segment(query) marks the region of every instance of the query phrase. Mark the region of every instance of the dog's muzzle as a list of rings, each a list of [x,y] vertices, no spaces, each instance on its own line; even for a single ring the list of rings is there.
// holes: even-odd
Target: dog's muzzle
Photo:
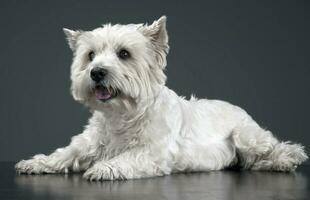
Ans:
[[[113,87],[107,86],[105,85],[104,80],[107,74],[108,73],[106,69],[99,67],[95,67],[91,70],[90,75],[91,79],[95,82],[94,92],[96,99],[104,102],[111,99],[115,97],[119,94],[119,91],[112,88]]]

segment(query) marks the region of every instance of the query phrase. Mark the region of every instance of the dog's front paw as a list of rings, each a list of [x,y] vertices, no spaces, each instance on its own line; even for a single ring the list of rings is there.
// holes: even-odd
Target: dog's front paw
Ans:
[[[123,180],[127,178],[121,173],[120,169],[107,163],[96,163],[95,165],[90,168],[84,173],[83,177],[91,181],[114,180]]]
[[[55,173],[53,170],[44,164],[45,160],[45,156],[43,155],[37,155],[35,158],[27,160],[22,160],[15,165],[15,168],[18,173],[29,174],[34,174],[51,173]]]

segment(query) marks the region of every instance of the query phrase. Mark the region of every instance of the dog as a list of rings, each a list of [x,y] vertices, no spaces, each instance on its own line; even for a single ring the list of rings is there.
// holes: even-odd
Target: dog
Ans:
[[[69,145],[58,149],[50,155],[38,154],[28,160],[22,160],[15,165],[16,171],[20,173],[32,174],[53,173],[84,172],[83,177],[89,180],[97,181],[101,180],[134,179],[167,175],[173,173],[219,170],[234,166],[244,169],[288,172],[293,170],[308,158],[302,145],[289,142],[281,142],[269,131],[262,128],[242,109],[227,102],[218,100],[200,99],[193,97],[189,100],[179,96],[172,90],[165,86],[166,78],[164,71],[166,64],[166,56],[169,49],[166,25],[166,17],[163,16],[151,24],[104,25],[91,31],[76,31],[64,29],[69,45],[73,52],[73,60],[71,68],[71,89],[74,99],[85,105],[91,110],[92,114],[88,124],[83,132],[73,137]]]

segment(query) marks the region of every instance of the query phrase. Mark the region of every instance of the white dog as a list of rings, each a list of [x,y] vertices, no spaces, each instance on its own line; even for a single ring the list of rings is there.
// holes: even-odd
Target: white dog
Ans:
[[[184,171],[191,172],[217,170],[236,165],[244,169],[286,171],[291,171],[308,158],[302,145],[285,142],[280,142],[273,136],[271,132],[263,129],[242,109],[223,101],[206,99],[198,100],[193,97],[189,100],[179,97],[176,93],[165,86],[166,77],[164,71],[166,64],[166,56],[169,48],[166,27],[166,17],[164,16],[150,25],[137,24],[121,25],[105,25],[92,31],[75,31],[64,29],[70,46],[73,51],[74,57],[71,69],[72,91],[73,97],[87,106],[92,110],[93,114],[83,133],[73,137],[71,143],[66,147],[57,149],[54,153],[47,155],[39,154],[28,160],[23,160],[16,164],[16,170],[20,173],[36,174],[47,173],[66,173],[70,171],[85,171],[84,178],[91,180],[103,180],[128,179],[160,176]]]

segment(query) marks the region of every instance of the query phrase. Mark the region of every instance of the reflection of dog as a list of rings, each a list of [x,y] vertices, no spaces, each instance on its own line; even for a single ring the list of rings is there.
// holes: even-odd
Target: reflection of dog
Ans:
[[[29,160],[23,160],[16,164],[16,170],[21,173],[61,173],[69,170],[78,171],[86,171],[83,177],[93,180],[129,179],[157,176],[184,171],[198,171],[219,170],[236,163],[245,169],[264,170],[291,171],[308,158],[302,146],[286,142],[280,142],[268,131],[263,129],[242,109],[223,101],[192,98],[188,101],[178,96],[165,86],[166,77],[163,71],[166,65],[166,55],[168,51],[168,37],[166,29],[166,17],[162,17],[150,25],[137,24],[123,25],[105,25],[92,31],[73,31],[64,29],[74,56],[71,73],[73,97],[93,110],[93,115],[83,133],[75,136],[69,146],[58,149],[50,155],[37,155]]]

